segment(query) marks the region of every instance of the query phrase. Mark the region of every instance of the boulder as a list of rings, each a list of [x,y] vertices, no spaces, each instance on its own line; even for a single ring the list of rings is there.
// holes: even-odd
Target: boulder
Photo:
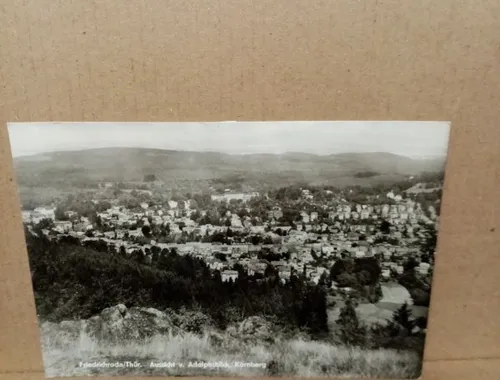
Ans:
[[[267,341],[272,340],[272,333],[271,324],[261,317],[257,316],[253,316],[246,319],[239,324],[238,332],[242,338],[253,338],[259,340]]]
[[[123,305],[118,305],[103,310],[99,316],[91,318],[87,323],[86,328],[86,333],[96,338],[108,341],[126,341],[146,338],[158,334],[165,334],[175,329],[171,320],[166,314],[158,310],[151,308],[132,307],[128,309]]]
[[[166,334],[170,332],[178,333],[179,332],[168,315],[158,310],[151,308],[144,308],[134,307],[129,309],[124,319],[129,326],[139,330],[143,336],[150,336],[156,334]]]
[[[98,341],[104,341],[110,343],[122,343],[150,337],[157,334],[168,334],[169,332],[178,333],[171,320],[166,314],[156,309],[135,307],[128,309],[123,305],[117,305],[103,310],[100,314],[85,320],[65,321],[58,323],[45,322],[41,326],[42,335],[47,344],[58,346],[67,345],[76,342],[83,336],[87,336]]]

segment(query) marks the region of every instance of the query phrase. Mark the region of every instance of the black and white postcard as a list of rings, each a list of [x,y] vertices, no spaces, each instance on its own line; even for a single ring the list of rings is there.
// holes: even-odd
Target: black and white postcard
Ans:
[[[426,335],[450,125],[445,122],[402,122],[307,121],[301,122],[78,123],[8,123],[10,143],[19,192],[46,375],[50,377],[93,375],[208,376],[349,376],[389,378],[419,378]]]

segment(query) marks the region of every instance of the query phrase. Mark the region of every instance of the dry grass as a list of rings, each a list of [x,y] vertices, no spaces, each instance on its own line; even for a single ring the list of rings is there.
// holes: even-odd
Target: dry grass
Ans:
[[[417,378],[420,374],[421,359],[416,353],[385,350],[366,350],[335,346],[325,343],[300,340],[292,340],[277,342],[271,345],[255,343],[243,343],[237,339],[224,336],[217,342],[208,334],[201,336],[188,333],[181,335],[156,336],[145,341],[124,342],[117,344],[98,343],[82,333],[76,341],[69,341],[58,336],[46,334],[43,336],[45,365],[47,377],[92,375],[155,375],[194,376],[198,375],[211,376],[256,376],[263,375],[315,377],[320,376],[357,376],[393,378]],[[138,361],[143,365],[139,368],[83,368],[78,366],[80,361],[87,362],[101,361],[109,362]],[[226,368],[188,368],[188,362],[227,362],[230,366]],[[174,362],[184,364],[184,368],[150,368],[150,361],[165,362]],[[245,362],[262,363],[266,368],[244,368],[234,367],[233,362]]]

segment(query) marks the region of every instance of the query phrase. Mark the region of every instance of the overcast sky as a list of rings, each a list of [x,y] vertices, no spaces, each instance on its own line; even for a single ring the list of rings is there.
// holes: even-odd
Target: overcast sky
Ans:
[[[76,150],[105,147],[142,147],[177,150],[202,151],[215,151],[233,154],[301,152],[321,155],[326,154],[352,152],[386,152],[413,157],[429,157],[446,155],[449,135],[449,122],[333,122],[319,121],[317,122],[224,122],[202,123],[113,123],[9,123],[8,127],[12,152],[14,157],[55,151]]]

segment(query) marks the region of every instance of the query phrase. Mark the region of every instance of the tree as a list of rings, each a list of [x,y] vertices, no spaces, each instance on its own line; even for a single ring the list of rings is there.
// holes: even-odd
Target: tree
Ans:
[[[430,255],[426,253],[425,253],[420,256],[420,261],[424,263],[430,263]]]
[[[259,235],[252,235],[250,239],[251,244],[256,245],[262,244],[263,240],[261,236]]]
[[[242,219],[248,216],[249,215],[247,210],[246,208],[242,208],[237,212],[238,216]]]
[[[146,238],[149,238],[151,235],[151,228],[149,226],[145,225],[143,226],[142,226],[141,230],[143,234]]]
[[[202,217],[201,212],[197,209],[192,213],[191,213],[190,217],[192,221],[198,222],[200,221]]]
[[[57,220],[64,221],[69,219],[66,215],[65,211],[62,206],[57,206],[54,213],[55,213],[55,219]]]
[[[360,285],[370,285],[372,282],[371,274],[367,270],[363,270],[359,272],[357,272],[356,278],[357,276],[357,280]]]
[[[412,330],[415,325],[414,321],[412,319],[411,311],[409,308],[408,304],[406,302],[394,313],[393,318],[393,322],[402,327],[406,330],[407,334],[410,335]]]
[[[427,327],[427,318],[425,317],[419,317],[415,319],[415,326],[419,327],[421,329],[426,329]]]
[[[285,208],[283,211],[283,215],[281,219],[279,220],[282,221],[284,223],[291,225],[299,218],[300,218],[300,213],[297,211],[293,209]]]
[[[365,341],[365,330],[360,324],[353,304],[351,299],[347,299],[344,307],[341,309],[339,317],[336,322],[339,328],[339,337],[343,343],[349,346],[355,346],[362,345]]]
[[[359,284],[355,275],[350,273],[345,272],[337,276],[336,280],[338,283],[340,287],[355,287]]]
[[[88,214],[87,213],[88,220],[89,218],[90,223],[95,224],[96,224],[99,217],[95,211],[95,209]]]
[[[184,200],[179,200],[178,203],[178,208],[183,211],[187,209],[185,208],[189,207],[186,205],[186,201]]]
[[[320,286],[327,287],[327,288],[331,287],[331,282],[332,282],[329,275],[327,271],[326,271],[322,273],[319,279],[318,284]]]
[[[302,310],[300,313],[302,319],[305,315],[305,325],[313,338],[320,338],[325,337],[329,330],[328,325],[328,321],[326,295],[325,291],[320,287],[309,285],[306,288],[306,295],[302,302]]]
[[[381,268],[379,264],[377,259],[373,257],[366,257],[364,258],[359,258],[355,260],[355,266],[354,271],[357,273],[365,271],[368,272],[369,276],[364,276],[365,281],[370,281],[365,285],[372,285],[376,284],[379,280],[381,273]]]
[[[420,306],[429,307],[430,303],[430,291],[419,288],[415,288],[410,290],[410,293],[413,300],[413,304],[416,306]]]
[[[404,271],[406,272],[413,271],[415,267],[419,266],[417,261],[414,257],[410,257],[403,265]]]
[[[111,208],[111,203],[107,201],[100,201],[96,206],[96,211],[99,212],[103,212]]]
[[[211,195],[209,194],[195,194],[194,193],[193,198],[196,202],[198,207],[202,209],[207,209],[210,205],[212,202]]]
[[[214,255],[215,258],[223,262],[227,261],[226,255],[222,253],[219,252],[215,252]]]
[[[422,247],[423,252],[429,255],[431,259],[434,259],[434,254],[436,249],[437,243],[437,233],[435,229],[431,229],[433,230],[429,231],[428,236],[425,240],[425,241]]]
[[[131,256],[132,260],[139,264],[143,264],[145,260],[145,258],[144,253],[140,250],[134,250]]]
[[[224,234],[220,232],[216,232],[218,233],[213,234],[211,238],[211,242],[217,242],[223,244],[226,242],[226,239]]]
[[[338,281],[338,277],[343,274],[347,274],[351,273],[354,269],[354,262],[351,260],[347,259],[343,259],[341,260],[337,260],[332,267],[330,271],[330,275],[332,280],[334,281]]]
[[[97,216],[95,222],[97,228],[100,229],[103,227],[103,223],[102,220],[100,216]]]
[[[119,249],[119,252],[120,256],[125,257],[127,256],[125,247],[122,244]]]
[[[156,176],[153,174],[147,174],[145,175],[144,176],[144,182],[152,182],[156,181]]]
[[[273,244],[273,241],[271,237],[270,236],[266,236],[264,239],[263,244],[270,245],[268,244]]]
[[[37,230],[50,229],[54,227],[54,222],[52,219],[48,218],[43,218],[45,219],[41,219],[35,227]]]
[[[388,234],[390,233],[390,229],[391,225],[388,221],[384,220],[383,220],[380,226],[380,231],[384,234]]]
[[[278,271],[272,265],[268,264],[266,267],[264,275],[266,277],[271,277],[278,276]]]

